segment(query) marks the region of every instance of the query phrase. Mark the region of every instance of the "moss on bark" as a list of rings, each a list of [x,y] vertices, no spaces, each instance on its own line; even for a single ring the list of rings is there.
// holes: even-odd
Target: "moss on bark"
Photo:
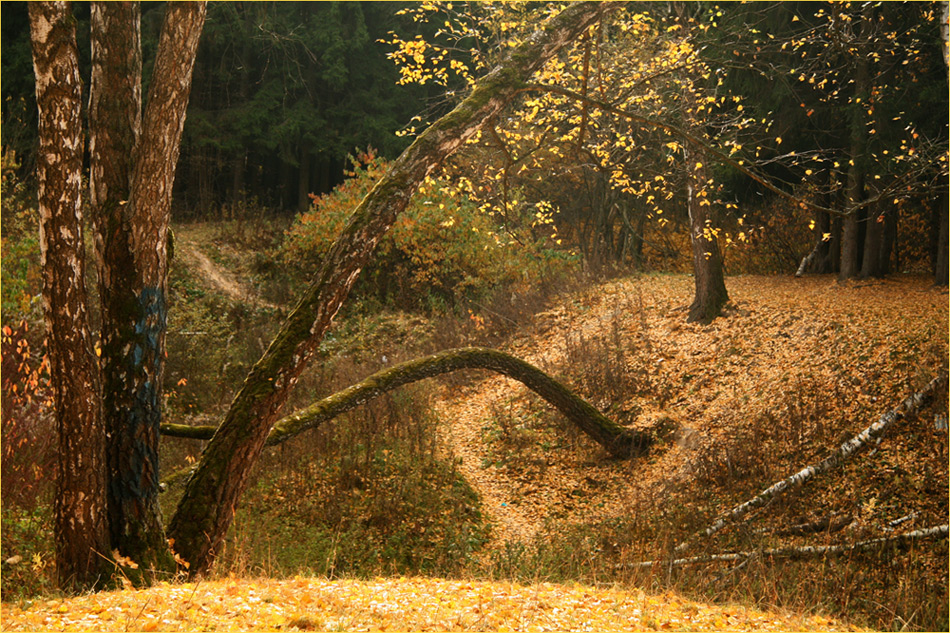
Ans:
[[[582,431],[617,457],[631,457],[644,454],[653,442],[652,434],[626,428],[609,419],[571,390],[536,367],[518,358],[497,350],[482,348],[464,348],[450,350],[399,364],[372,375],[360,382],[333,394],[277,422],[267,437],[265,445],[279,444],[403,385],[443,374],[466,369],[483,369],[498,372],[521,382],[534,391],[562,413]],[[216,430],[213,426],[194,427],[185,425],[163,424],[162,433],[169,436],[197,439],[210,439]]]

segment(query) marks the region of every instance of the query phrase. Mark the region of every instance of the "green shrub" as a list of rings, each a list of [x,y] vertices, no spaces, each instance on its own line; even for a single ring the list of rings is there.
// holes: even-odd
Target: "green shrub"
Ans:
[[[534,236],[522,231],[516,236],[506,233],[496,220],[476,205],[465,192],[468,183],[430,178],[421,186],[395,224],[378,245],[373,262],[363,270],[356,291],[397,307],[438,312],[454,307],[461,297],[481,297],[493,289],[503,286],[522,288],[571,267],[574,257],[556,249],[554,242],[542,232]],[[288,233],[281,252],[282,260],[299,273],[312,271],[317,267],[359,203],[388,169],[389,164],[370,150],[351,158],[354,167],[349,179],[330,193],[314,199],[313,207],[299,217]]]
[[[28,188],[16,175],[18,164],[15,155],[10,151],[4,151],[2,158],[2,223],[2,266],[0,270],[0,305],[4,324],[15,324],[31,313],[31,308],[39,304],[33,299],[41,294],[40,251],[38,229],[38,214]]]

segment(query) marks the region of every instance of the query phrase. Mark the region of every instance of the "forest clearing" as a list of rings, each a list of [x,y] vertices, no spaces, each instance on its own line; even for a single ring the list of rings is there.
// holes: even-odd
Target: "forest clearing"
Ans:
[[[946,630],[948,626],[948,104],[949,3],[456,3],[10,2],[3,4],[2,301],[2,630],[666,630]]]

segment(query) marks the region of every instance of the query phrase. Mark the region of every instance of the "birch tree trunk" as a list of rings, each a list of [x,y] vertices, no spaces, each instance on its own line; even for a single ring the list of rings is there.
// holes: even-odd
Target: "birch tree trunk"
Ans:
[[[103,315],[102,352],[104,418],[108,435],[107,452],[110,477],[108,491],[111,544],[139,564],[140,570],[173,570],[175,565],[165,540],[158,500],[159,489],[158,448],[165,352],[168,231],[172,189],[198,41],[205,17],[205,3],[171,2],[167,5],[143,121],[141,111],[141,53],[138,3],[108,3],[94,3],[92,10],[93,69],[90,104],[91,152],[91,197],[96,219],[97,247]]]
[[[208,570],[231,522],[240,497],[246,487],[249,471],[259,456],[266,439],[289,394],[376,245],[407,204],[417,185],[480,128],[485,120],[498,113],[525,84],[526,80],[565,45],[578,37],[605,12],[622,5],[582,2],[573,4],[548,21],[506,56],[505,60],[478,82],[470,95],[451,112],[429,127],[393,164],[388,173],[357,207],[350,221],[329,252],[305,294],[261,359],[256,363],[204,453],[169,524],[169,533],[175,540],[175,548],[191,565],[191,574]]]
[[[85,301],[81,191],[82,155],[81,85],[74,22],[67,2],[29,3],[29,12],[38,112],[40,149],[37,156],[44,311],[59,443],[55,503],[55,543],[58,580],[63,588],[95,587],[107,580],[109,543],[105,503],[105,438],[100,415],[98,373],[88,323]]]
[[[920,391],[908,397],[896,408],[882,415],[878,420],[838,447],[834,452],[817,464],[810,465],[790,476],[773,484],[751,499],[733,508],[696,536],[703,537],[710,537],[755,509],[764,506],[777,497],[840,465],[874,440],[879,440],[888,429],[898,421],[915,414],[922,407],[929,403],[946,383],[948,377],[942,371]],[[688,539],[673,550],[678,552],[683,550],[692,542]]]

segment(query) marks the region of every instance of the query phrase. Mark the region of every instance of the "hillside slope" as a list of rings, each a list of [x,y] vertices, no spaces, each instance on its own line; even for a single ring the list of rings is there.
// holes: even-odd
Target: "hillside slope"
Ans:
[[[687,495],[702,481],[718,496],[701,502],[736,500],[819,459],[928,382],[946,363],[947,294],[920,277],[842,285],[827,277],[731,277],[727,282],[734,301],[726,316],[707,326],[686,324],[683,310],[689,299],[691,278],[664,275],[622,279],[605,283],[535,317],[531,330],[510,345],[508,350],[559,375],[619,421],[645,428],[663,422],[670,440],[645,461],[615,463],[581,437],[565,444],[564,434],[541,403],[516,382],[495,376],[461,393],[447,395],[439,404],[439,417],[448,422],[447,438],[462,461],[459,469],[479,488],[501,540],[530,539],[551,519],[592,521],[622,514],[639,495],[674,497],[685,503],[701,503]],[[931,480],[946,481],[946,468],[939,458],[947,437],[933,426],[933,412],[929,422],[914,430],[915,442],[907,447],[906,428],[887,440],[867,467],[888,471],[896,459],[916,486]],[[865,520],[883,522],[917,512],[914,525],[933,523],[946,516],[946,496],[927,499],[892,492],[890,501]],[[826,499],[827,512],[859,511],[853,501],[874,490],[859,491],[862,482],[833,476],[841,486],[838,500]],[[820,508],[809,501],[780,513],[787,519],[820,514]],[[700,513],[715,513],[716,507],[701,507]]]

